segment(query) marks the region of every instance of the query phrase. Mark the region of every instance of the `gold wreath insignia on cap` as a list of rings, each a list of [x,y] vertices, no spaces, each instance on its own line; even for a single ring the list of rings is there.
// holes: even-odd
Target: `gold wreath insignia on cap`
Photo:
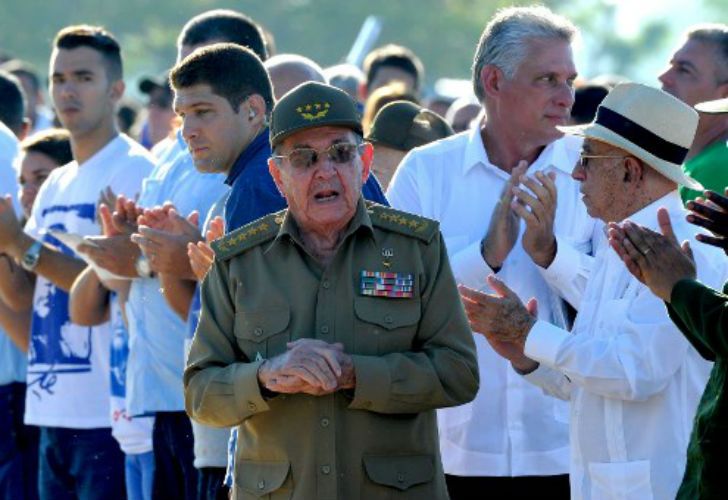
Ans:
[[[303,119],[311,121],[323,118],[327,115],[330,107],[330,103],[327,102],[323,103],[317,103],[307,104],[304,106],[300,106],[295,109],[300,115]],[[311,111],[316,111],[315,113]]]

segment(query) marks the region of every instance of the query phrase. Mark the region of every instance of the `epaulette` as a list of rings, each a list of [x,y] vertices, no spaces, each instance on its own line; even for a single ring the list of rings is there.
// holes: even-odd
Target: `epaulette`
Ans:
[[[240,253],[257,245],[273,239],[278,233],[287,209],[273,213],[251,222],[226,235],[213,241],[211,246],[215,253],[216,259],[221,260],[226,260]]]
[[[367,209],[373,225],[395,232],[418,238],[429,243],[438,231],[440,225],[437,221],[370,202],[367,202]]]

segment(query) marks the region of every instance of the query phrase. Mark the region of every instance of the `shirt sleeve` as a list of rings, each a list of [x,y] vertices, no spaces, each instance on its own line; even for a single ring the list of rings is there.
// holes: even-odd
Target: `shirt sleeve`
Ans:
[[[228,263],[216,261],[201,286],[202,308],[198,325],[192,344],[184,376],[186,412],[199,423],[219,427],[229,427],[237,425],[254,414],[266,411],[270,408],[261,394],[257,376],[258,369],[263,360],[251,362],[237,346],[234,336],[234,309],[227,279]]]
[[[611,398],[633,401],[643,401],[663,390],[676,372],[684,363],[690,346],[670,320],[662,302],[643,286],[634,299],[611,300],[601,306],[607,312],[589,321],[597,321],[598,335],[578,331],[573,335],[568,332],[543,321],[537,321],[526,340],[525,355],[563,373],[573,383],[592,393]]]
[[[479,379],[474,340],[460,300],[442,239],[439,235],[428,247],[423,256],[426,281],[421,297],[422,303],[421,315],[416,336],[413,342],[413,350],[406,352],[395,352],[379,356],[352,355],[356,377],[356,385],[350,409],[364,409],[380,413],[414,413],[432,409],[459,405],[471,401],[478,391]]]
[[[712,289],[695,280],[682,280],[674,286],[671,295],[671,302],[667,305],[670,316],[681,331],[701,355],[712,362],[718,357],[725,358],[728,354],[728,289],[728,283],[724,284],[723,293]]]
[[[410,153],[408,153],[397,168],[388,188],[386,195],[389,202],[393,208],[407,212],[420,215],[428,215],[423,213],[423,208],[420,198],[420,192],[417,180],[416,169],[416,158]]]
[[[554,259],[549,267],[545,269],[538,267],[544,279],[560,296],[571,304],[578,311],[594,262],[594,257],[578,250],[563,238],[556,236],[557,251]]]
[[[559,399],[568,401],[570,399],[572,386],[571,381],[563,373],[541,364],[537,369],[527,374],[523,375],[523,378],[542,389],[545,394],[555,397]]]

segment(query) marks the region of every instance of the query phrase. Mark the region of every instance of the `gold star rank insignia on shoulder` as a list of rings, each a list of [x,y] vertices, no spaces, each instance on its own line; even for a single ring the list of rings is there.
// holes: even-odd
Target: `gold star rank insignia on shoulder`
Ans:
[[[360,295],[393,298],[413,298],[413,293],[414,279],[412,274],[408,273],[404,273],[362,270],[360,277]]]

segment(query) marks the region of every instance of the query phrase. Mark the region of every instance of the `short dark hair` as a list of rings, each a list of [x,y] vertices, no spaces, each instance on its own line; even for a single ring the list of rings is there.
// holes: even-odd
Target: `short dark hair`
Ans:
[[[70,141],[70,135],[67,130],[58,128],[44,130],[34,134],[21,142],[20,147],[21,151],[42,153],[50,158],[60,166],[70,163],[73,159]]]
[[[170,84],[175,90],[201,84],[208,84],[214,93],[227,99],[234,111],[238,111],[240,103],[251,94],[258,94],[265,100],[267,112],[271,110],[273,106],[272,88],[269,76],[259,57],[251,50],[246,47],[231,43],[218,43],[196,50],[173,68],[170,73]]]
[[[178,38],[178,47],[184,45],[193,46],[212,41],[228,42],[249,48],[263,61],[267,60],[268,52],[261,27],[249,17],[236,11],[224,9],[216,9],[201,14],[194,17],[185,24]]]
[[[99,52],[102,56],[106,66],[108,76],[110,81],[115,81],[123,78],[123,67],[120,47],[114,36],[109,32],[101,27],[86,25],[76,25],[64,28],[58,32],[53,42],[54,47],[60,49],[72,50],[80,47],[87,47]]]
[[[17,77],[6,71],[0,70],[0,121],[4,123],[7,127],[17,135],[22,129],[24,121],[26,102],[26,98],[21,84]]]
[[[420,59],[409,49],[400,45],[390,44],[371,51],[364,60],[363,66],[363,70],[366,76],[366,81],[367,89],[374,79],[378,70],[383,67],[396,67],[412,75],[415,82],[415,90],[418,90],[424,77],[424,68]]]
[[[38,72],[32,65],[25,61],[18,59],[13,59],[1,64],[0,69],[8,72],[18,77],[23,77],[27,78],[36,93],[41,88],[41,81]]]
[[[716,61],[716,81],[718,85],[728,82],[728,25],[724,24],[703,24],[692,27],[688,32],[686,37],[690,40],[696,40],[711,45],[715,48]]]

